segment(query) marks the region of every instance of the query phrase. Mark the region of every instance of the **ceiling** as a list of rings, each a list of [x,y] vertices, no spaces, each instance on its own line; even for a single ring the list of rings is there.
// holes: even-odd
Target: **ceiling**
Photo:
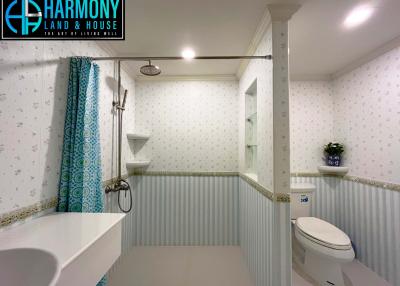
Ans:
[[[290,67],[292,76],[310,77],[335,74],[350,64],[367,55],[396,37],[400,36],[400,0],[392,0],[363,1],[345,0],[307,0],[302,7],[293,17],[290,22]],[[345,28],[343,24],[344,20],[349,12],[360,3],[375,3],[379,4],[372,4],[374,7],[374,12],[369,20],[363,24],[352,29]]]
[[[126,41],[111,41],[111,47],[120,55],[145,56],[180,56],[183,48],[192,47],[198,55],[240,55],[245,53],[268,4],[264,0],[126,0]],[[154,62],[162,68],[163,75],[196,75],[219,74],[235,74],[239,65],[239,60],[210,61],[196,61],[188,62],[182,61]],[[131,63],[132,68],[137,71],[140,64]]]
[[[180,56],[181,50],[186,47],[192,47],[198,55],[245,55],[266,9],[267,0],[156,0],[128,0],[126,4],[126,40],[106,43],[117,55],[132,56]],[[400,0],[376,0],[374,15],[366,23],[350,30],[343,27],[343,21],[349,11],[358,4],[372,1],[340,0],[307,0],[290,21],[290,66],[292,75],[301,77],[328,76],[337,72],[391,40],[400,36]],[[164,75],[219,75],[236,74],[240,64],[239,60],[215,61],[169,61],[155,62],[162,70]],[[128,62],[131,70],[136,72],[143,63]]]

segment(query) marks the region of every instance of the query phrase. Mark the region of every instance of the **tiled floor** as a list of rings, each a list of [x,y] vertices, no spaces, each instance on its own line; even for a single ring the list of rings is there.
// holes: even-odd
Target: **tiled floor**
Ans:
[[[112,273],[109,280],[109,286],[254,286],[242,256],[240,248],[235,246],[197,247],[134,247],[127,256],[125,256],[117,268]],[[356,260],[346,265],[343,270],[346,276],[351,282],[353,286],[392,286]],[[310,279],[294,265],[293,276],[293,286],[314,286]]]
[[[356,260],[350,263],[349,263],[344,266],[343,271],[345,275],[345,284],[353,286],[391,286],[391,285],[368,268]],[[295,265],[293,265],[293,286],[317,286],[317,284],[313,283],[311,279],[306,275]]]
[[[109,286],[253,286],[239,247],[229,246],[223,246],[221,247],[134,247],[117,268],[111,275],[109,281]]]

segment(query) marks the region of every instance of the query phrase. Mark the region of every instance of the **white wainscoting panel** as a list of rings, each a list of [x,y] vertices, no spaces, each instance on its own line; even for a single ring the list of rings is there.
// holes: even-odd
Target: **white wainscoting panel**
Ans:
[[[400,285],[400,196],[400,192],[394,191],[352,181],[344,180],[340,180],[336,201],[336,208],[338,216],[338,226],[342,229],[349,235],[356,246],[357,256],[360,261],[394,285]]]
[[[240,218],[239,216],[240,241],[240,245],[244,254],[249,269],[252,277],[255,282],[255,286],[263,286],[272,285],[272,270],[271,266],[272,261],[273,219],[273,202],[264,196],[244,180],[240,178],[239,184]]]
[[[132,213],[127,216],[124,222],[123,251],[133,245],[138,246],[150,245],[154,246],[175,245],[239,245],[238,224],[238,209],[239,205],[238,190],[238,177],[233,176],[134,176],[129,178],[133,193],[134,208]],[[113,209],[116,209],[116,196],[112,201]]]

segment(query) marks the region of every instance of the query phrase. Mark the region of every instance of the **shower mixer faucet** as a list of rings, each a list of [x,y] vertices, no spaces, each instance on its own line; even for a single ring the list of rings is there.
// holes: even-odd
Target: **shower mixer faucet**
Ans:
[[[122,132],[123,112],[125,108],[126,101],[128,90],[124,90],[124,96],[121,105],[121,61],[118,61],[118,88],[117,99],[112,102],[113,107],[116,109],[117,117],[117,131],[118,135],[117,140],[117,162],[117,176],[116,181],[105,188],[105,193],[107,194],[111,192],[118,193],[118,205],[121,211],[125,213],[129,213],[132,209],[133,200],[132,199],[132,191],[130,186],[128,182],[122,179],[121,169],[122,161]],[[127,192],[129,192],[129,206],[126,210],[121,203],[120,198],[121,191],[125,191],[125,197],[127,196]]]
[[[108,186],[105,188],[105,192],[106,194],[112,192],[128,191],[130,190],[130,186],[129,185],[125,180],[122,179],[118,181],[112,186]]]

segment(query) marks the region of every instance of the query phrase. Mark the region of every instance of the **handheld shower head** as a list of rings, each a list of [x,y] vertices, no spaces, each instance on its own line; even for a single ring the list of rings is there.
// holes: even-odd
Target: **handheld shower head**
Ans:
[[[125,90],[124,95],[122,106],[123,110],[125,107],[125,105],[127,96],[128,90]]]
[[[149,76],[156,76],[160,74],[161,72],[160,68],[158,66],[152,65],[150,59],[148,65],[145,65],[140,68],[140,72],[144,75]]]

